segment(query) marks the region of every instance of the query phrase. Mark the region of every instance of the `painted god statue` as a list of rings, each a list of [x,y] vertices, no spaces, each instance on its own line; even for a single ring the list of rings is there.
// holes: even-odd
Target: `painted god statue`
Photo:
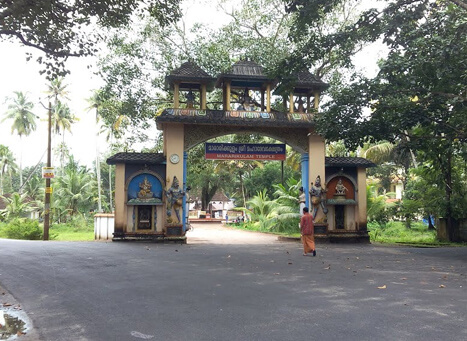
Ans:
[[[153,197],[153,192],[151,192],[152,185],[146,176],[143,181],[144,182],[139,183],[139,186],[140,190],[137,194],[138,198],[143,199],[148,199]]]
[[[348,190],[344,185],[342,181],[343,180],[339,178],[339,179],[336,186],[335,191],[335,195],[338,196],[345,196],[346,192]]]
[[[312,184],[310,191],[311,200],[313,208],[312,214],[314,218],[315,219],[317,215],[319,207],[321,207],[324,214],[325,215],[327,214],[328,210],[326,206],[326,195],[327,189],[321,185],[321,179],[319,175],[318,175],[316,179],[314,184]]]
[[[176,176],[174,176],[171,187],[166,191],[167,201],[167,223],[177,223],[172,216],[172,210],[174,211],[179,224],[181,223],[180,212],[181,207],[182,209],[183,202],[183,198],[185,193],[179,186],[179,182]]]
[[[251,101],[251,97],[249,95],[249,91],[246,89],[244,93],[243,100],[241,104],[237,107],[237,110],[254,111],[255,109],[254,105]]]

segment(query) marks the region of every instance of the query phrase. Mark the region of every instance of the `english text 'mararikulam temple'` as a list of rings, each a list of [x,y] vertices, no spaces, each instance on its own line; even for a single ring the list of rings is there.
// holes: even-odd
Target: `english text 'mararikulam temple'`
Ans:
[[[119,153],[109,158],[106,163],[115,166],[115,208],[113,240],[132,239],[150,239],[161,240],[178,239],[185,243],[188,218],[187,193],[187,151],[197,145],[216,137],[231,134],[246,134],[255,133],[270,137],[282,143],[277,146],[210,144],[205,153],[214,159],[276,159],[283,145],[288,145],[301,154],[301,178],[303,186],[297,207],[297,212],[307,205],[314,217],[316,236],[326,240],[338,240],[344,238],[368,242],[366,204],[366,168],[374,165],[365,159],[352,157],[325,157],[325,140],[315,132],[313,115],[319,115],[318,106],[320,95],[329,86],[307,71],[296,74],[289,86],[277,82],[264,74],[262,67],[252,61],[243,60],[234,64],[230,71],[214,78],[192,62],[186,62],[166,76],[167,87],[173,94],[173,108],[166,109],[156,117],[157,129],[162,130],[164,140],[163,153]],[[206,101],[207,95],[215,87],[222,90],[222,110],[209,109]],[[272,91],[283,98],[283,111],[271,110]],[[240,97],[240,102],[233,99]]]

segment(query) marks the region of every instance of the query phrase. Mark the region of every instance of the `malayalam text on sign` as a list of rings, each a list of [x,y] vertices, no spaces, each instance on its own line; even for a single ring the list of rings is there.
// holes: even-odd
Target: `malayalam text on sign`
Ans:
[[[205,158],[213,160],[230,160],[234,159],[245,160],[285,160],[286,156],[286,148],[285,144],[246,144],[224,143],[205,143]]]

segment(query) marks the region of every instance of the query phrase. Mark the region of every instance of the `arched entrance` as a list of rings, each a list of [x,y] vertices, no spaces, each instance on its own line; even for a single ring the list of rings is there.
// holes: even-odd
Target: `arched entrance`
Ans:
[[[160,175],[165,181],[162,212],[164,224],[162,231],[165,237],[175,235],[184,237],[185,227],[185,215],[186,201],[187,151],[194,146],[217,136],[232,134],[256,133],[273,138],[290,146],[302,154],[301,171],[306,203],[307,207],[313,205],[310,193],[315,179],[323,179],[325,187],[327,179],[326,166],[330,167],[331,172],[351,173],[356,182],[353,195],[355,204],[353,214],[347,214],[350,220],[346,224],[346,228],[340,230],[366,233],[366,213],[365,168],[370,165],[362,160],[348,162],[348,158],[328,160],[325,156],[325,143],[322,137],[316,134],[313,117],[318,114],[318,105],[320,93],[328,86],[308,72],[299,73],[289,81],[288,85],[284,82],[276,89],[277,81],[264,75],[261,67],[252,61],[240,61],[233,65],[230,71],[213,78],[193,63],[189,61],[170,73],[166,80],[174,99],[173,108],[166,109],[156,117],[157,128],[163,132],[164,142],[163,153],[165,170]],[[340,198],[323,198],[323,202],[314,210],[315,223],[323,234],[329,234],[327,210],[323,205],[326,201]],[[207,109],[206,95],[214,85],[222,91],[222,110]],[[271,97],[274,87],[276,93],[283,97],[282,110],[271,110]],[[125,224],[125,213],[120,217],[116,206],[115,228],[124,233],[129,230]],[[125,178],[128,166],[120,177]],[[331,212],[342,212],[340,207]]]

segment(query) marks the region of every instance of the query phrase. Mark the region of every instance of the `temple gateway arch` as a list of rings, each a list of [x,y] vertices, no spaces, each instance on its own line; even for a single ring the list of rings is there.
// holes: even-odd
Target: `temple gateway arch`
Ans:
[[[180,240],[186,243],[186,199],[187,151],[197,145],[216,137],[231,134],[258,133],[275,139],[290,146],[301,154],[301,174],[305,204],[313,210],[317,236],[332,241],[346,239],[368,242],[366,207],[366,168],[374,165],[364,158],[338,157],[325,157],[325,140],[315,132],[313,116],[318,115],[319,96],[329,86],[307,71],[291,76],[288,84],[281,84],[265,75],[261,66],[250,60],[241,60],[233,65],[230,71],[214,78],[192,62],[186,62],[166,76],[167,89],[173,92],[173,107],[166,109],[156,117],[157,128],[162,131],[164,140],[163,153],[118,153],[108,159],[107,163],[115,166],[115,222],[113,240],[132,239],[143,239]],[[206,95],[215,87],[222,90],[222,102],[221,111],[207,108]],[[272,91],[283,98],[283,111],[271,110]]]

